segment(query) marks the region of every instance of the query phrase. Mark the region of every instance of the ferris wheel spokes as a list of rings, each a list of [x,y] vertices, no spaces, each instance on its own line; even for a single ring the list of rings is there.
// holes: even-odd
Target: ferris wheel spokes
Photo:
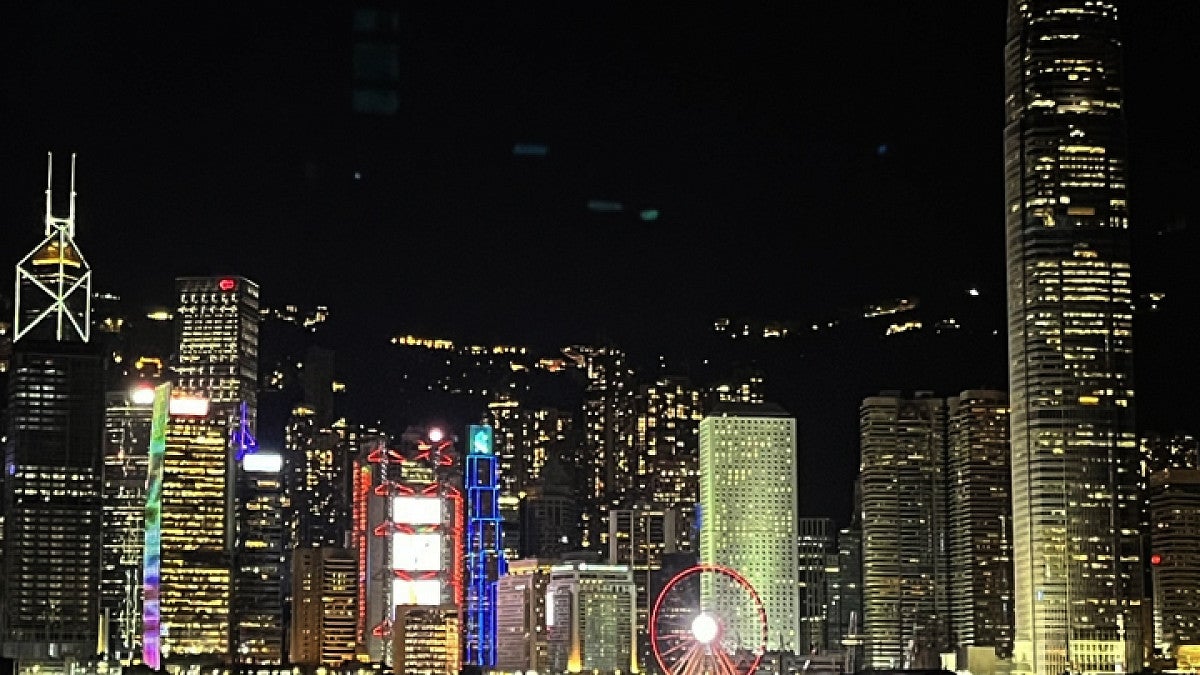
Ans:
[[[748,581],[734,570],[717,565],[701,564],[680,572],[666,584],[656,599],[650,618],[651,647],[663,675],[753,675],[766,651],[767,628],[765,609],[760,597]],[[701,580],[705,589],[721,586],[723,599],[711,608],[700,605]],[[743,632],[758,638],[748,645],[743,643]]]

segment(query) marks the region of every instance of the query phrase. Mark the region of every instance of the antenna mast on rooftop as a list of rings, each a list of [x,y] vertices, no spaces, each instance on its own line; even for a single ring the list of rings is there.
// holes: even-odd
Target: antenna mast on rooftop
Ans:
[[[70,189],[68,213],[66,217],[55,217],[53,205],[53,153],[48,154],[44,239],[17,264],[14,321],[14,342],[26,337],[62,342],[88,342],[90,338],[91,316],[91,269],[74,241],[75,225],[75,153],[71,155]]]

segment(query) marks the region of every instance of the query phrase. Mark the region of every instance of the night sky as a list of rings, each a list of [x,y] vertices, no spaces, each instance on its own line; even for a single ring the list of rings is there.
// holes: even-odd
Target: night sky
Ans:
[[[386,120],[351,116],[349,2],[316,9],[285,2],[203,3],[27,1],[0,7],[0,263],[12,265],[40,238],[46,152],[79,153],[77,240],[92,266],[98,287],[139,301],[169,303],[175,275],[239,273],[259,281],[266,304],[329,304],[335,320],[329,334],[347,349],[380,346],[392,332],[548,345],[612,338],[635,353],[675,348],[723,314],[800,318],[886,296],[954,294],[974,285],[1003,305],[1002,65],[1005,3],[999,0],[741,3],[689,11],[659,3],[486,3],[403,3],[400,112]],[[1196,0],[1138,0],[1124,3],[1132,215],[1137,238],[1135,281],[1140,290],[1170,290],[1181,318],[1195,308],[1195,231],[1198,166],[1194,107],[1184,103],[1200,62],[1193,43],[1200,21]],[[1198,375],[1191,333],[1164,330],[1147,335],[1138,365],[1163,400],[1182,391],[1183,376]],[[545,158],[513,156],[517,143],[545,144]],[[591,213],[588,200],[620,202],[622,213]],[[641,221],[640,209],[658,209],[658,220]],[[855,392],[876,382],[846,382]]]

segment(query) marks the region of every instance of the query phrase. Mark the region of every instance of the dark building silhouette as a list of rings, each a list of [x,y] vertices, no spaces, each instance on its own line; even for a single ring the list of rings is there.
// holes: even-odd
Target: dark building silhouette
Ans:
[[[573,479],[560,459],[553,455],[545,463],[539,483],[531,488],[522,504],[520,513],[521,551],[523,558],[562,559],[568,552],[580,550],[579,518],[580,506],[578,497],[572,488]]]
[[[102,527],[101,494],[104,421],[103,361],[89,344],[21,341],[13,353],[6,419],[4,501],[3,640],[5,656],[23,661],[82,660],[95,654],[98,636]]]

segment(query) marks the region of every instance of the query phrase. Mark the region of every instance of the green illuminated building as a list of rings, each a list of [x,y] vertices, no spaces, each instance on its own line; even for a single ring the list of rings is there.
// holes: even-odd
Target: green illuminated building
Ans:
[[[756,590],[764,603],[768,628],[768,650],[806,651],[807,645],[800,644],[799,555],[797,544],[798,477],[796,420],[775,404],[724,404],[717,405],[700,423],[699,462],[700,484],[700,563],[722,565],[738,571]],[[726,635],[757,635],[757,620],[736,588],[723,589],[702,584],[702,606],[728,622]]]

